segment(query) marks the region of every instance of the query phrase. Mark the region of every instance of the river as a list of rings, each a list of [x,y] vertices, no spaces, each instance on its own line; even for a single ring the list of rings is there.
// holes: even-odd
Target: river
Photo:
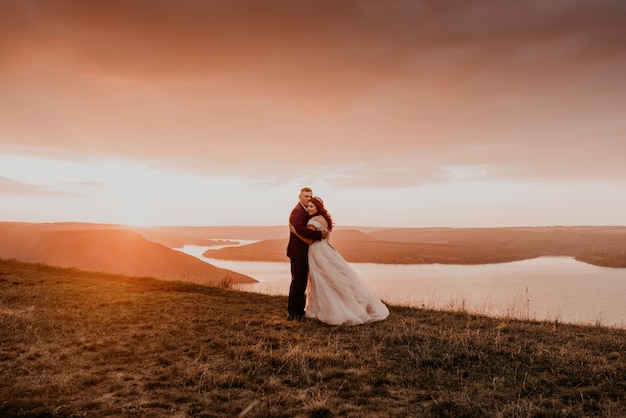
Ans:
[[[450,310],[461,310],[498,317],[510,317],[619,327],[626,328],[626,269],[599,267],[580,262],[570,257],[542,257],[528,260],[498,264],[466,265],[421,264],[397,265],[366,263],[349,263],[366,284],[384,301],[391,304]],[[289,289],[290,275],[289,262],[255,262],[209,259],[202,256],[203,251],[211,247],[188,245],[177,249],[216,266],[239,272],[254,278],[258,283],[240,286],[242,290],[277,295],[286,295]],[[243,244],[250,242],[238,240]]]

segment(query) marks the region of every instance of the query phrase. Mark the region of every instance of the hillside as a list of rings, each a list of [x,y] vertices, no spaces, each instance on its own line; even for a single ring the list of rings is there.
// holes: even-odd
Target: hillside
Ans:
[[[588,263],[610,267],[626,267],[626,227],[548,227],[538,228],[383,228],[367,233],[355,230],[338,229],[332,233],[331,244],[350,262],[368,262],[388,264],[420,264],[429,263],[452,264],[484,264],[514,261],[543,256],[569,256]],[[284,261],[287,238],[267,240],[246,246],[209,250],[204,254],[210,258],[239,260],[272,261]]]
[[[179,280],[216,285],[227,282],[238,283],[252,283],[256,280],[239,273],[217,267],[201,261],[196,258],[148,240],[135,231],[122,229],[62,229],[57,226],[50,228],[48,224],[22,224],[0,223],[0,258],[12,258],[24,261],[41,263],[64,267],[73,267],[85,270],[139,276],[147,276],[170,280]]]
[[[400,242],[414,242],[463,245],[481,248],[509,248],[515,250],[531,251],[545,255],[572,255],[603,243],[609,246],[626,246],[626,227],[528,227],[506,228],[392,228],[371,232],[371,236],[381,240]]]
[[[116,224],[105,224],[72,222],[56,222],[54,223],[28,224],[21,224],[26,225],[37,226],[46,230],[55,231],[88,230],[129,230],[138,232],[148,240],[162,244],[170,248],[179,248],[187,244],[200,245],[211,245],[222,244],[215,240],[207,239],[206,236],[212,236],[200,232],[204,228],[196,229],[188,235],[185,232],[189,230],[185,228],[178,230],[174,228],[140,227]]]
[[[365,239],[343,239],[338,231],[337,236],[333,235],[331,245],[338,250],[345,259],[350,262],[355,262],[389,264],[422,264],[429,263],[452,264],[481,264],[516,261],[534,257],[534,253],[504,249],[478,248],[468,246],[380,241],[371,238]],[[214,250],[209,249],[202,254],[209,258],[218,259],[248,261],[288,261],[286,254],[287,238],[278,240],[266,240],[251,244],[235,247],[226,247]]]
[[[358,327],[332,327],[314,321],[296,322],[286,321],[286,297],[263,295],[188,283],[95,273],[0,260],[0,416],[51,417],[105,416],[290,417],[355,417],[374,416],[397,417],[626,417],[626,357],[624,353],[626,330],[477,316],[461,312],[446,312],[391,306],[388,320]]]
[[[543,256],[571,256],[580,261],[607,267],[626,267],[626,226],[592,227],[575,227],[464,228],[386,228],[338,227],[332,232],[331,243],[349,262],[392,264],[483,264],[515,261]],[[56,239],[60,239],[64,230],[67,236],[87,230],[99,231],[100,239],[112,239],[117,234],[117,244],[111,244],[112,249],[130,241],[120,231],[132,232],[135,240],[139,240],[138,234],[145,239],[142,252],[120,251],[116,254],[99,250],[100,264],[108,260],[107,271],[120,273],[124,270],[109,270],[113,266],[129,263],[129,257],[137,264],[123,274],[143,274],[141,263],[144,258],[156,267],[144,273],[164,278],[185,275],[181,271],[197,274],[197,269],[203,267],[190,259],[185,260],[175,252],[168,252],[146,243],[156,243],[169,248],[179,248],[187,244],[204,245],[223,245],[225,240],[259,240],[251,245],[208,250],[205,254],[209,258],[246,261],[286,261],[287,227],[237,226],[137,227],[118,225],[71,223],[32,224],[0,223],[0,247],[6,250],[0,256],[9,257],[6,249],[12,247],[12,239],[19,243],[31,238],[2,238],[2,233],[12,228],[26,233],[30,230],[44,230],[57,233]],[[55,260],[22,255],[16,258],[28,261],[53,262],[57,265],[90,268],[87,264],[76,264],[83,259],[58,264],[58,258],[69,257],[78,252],[70,247],[64,256],[57,254]],[[162,277],[157,269],[158,265],[171,272]],[[118,231],[109,236],[103,231]],[[86,247],[99,245],[93,242]]]

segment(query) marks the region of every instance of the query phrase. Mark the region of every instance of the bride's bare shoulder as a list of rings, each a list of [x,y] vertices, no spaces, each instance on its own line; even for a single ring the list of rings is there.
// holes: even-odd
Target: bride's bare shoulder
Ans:
[[[316,215],[311,218],[311,219],[316,221],[322,225],[326,228],[329,226],[323,216],[319,215]]]

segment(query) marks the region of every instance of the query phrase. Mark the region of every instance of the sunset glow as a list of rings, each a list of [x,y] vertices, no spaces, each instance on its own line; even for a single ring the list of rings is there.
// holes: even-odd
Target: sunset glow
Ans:
[[[626,202],[626,43],[626,6],[620,1],[482,2],[392,1],[357,0],[311,2],[253,1],[195,2],[41,0],[2,2],[0,12],[0,221],[50,222],[72,221],[145,225],[284,225],[303,185],[322,196],[338,225],[428,227],[583,225],[625,225]]]

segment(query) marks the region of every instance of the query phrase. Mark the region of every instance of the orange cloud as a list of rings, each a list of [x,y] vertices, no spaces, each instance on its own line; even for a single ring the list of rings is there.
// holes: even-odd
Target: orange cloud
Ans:
[[[0,176],[0,196],[61,196],[65,197],[70,196],[78,196],[73,193],[52,190],[48,187],[30,184],[5,177]]]
[[[0,145],[6,149],[40,148],[89,155],[107,154],[151,161],[155,164],[214,173],[227,172],[253,178],[291,178],[316,172],[332,173],[332,180],[351,185],[401,186],[427,181],[446,181],[444,166],[489,166],[485,175],[532,178],[585,179],[623,177],[626,169],[618,156],[625,153],[623,111],[626,94],[625,8],[618,2],[563,1],[509,5],[493,0],[442,5],[438,2],[325,1],[309,3],[273,1],[196,2],[198,1],[65,1],[4,2],[0,8]]]

